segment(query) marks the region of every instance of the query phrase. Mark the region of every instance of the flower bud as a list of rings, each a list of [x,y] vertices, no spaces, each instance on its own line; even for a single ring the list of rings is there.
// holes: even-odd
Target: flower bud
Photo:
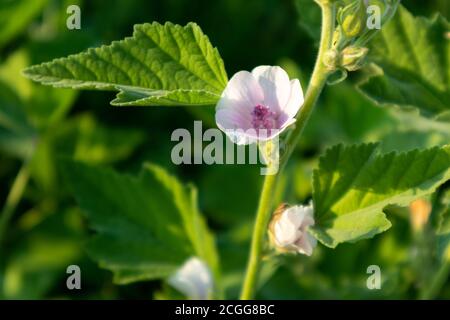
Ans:
[[[365,29],[367,18],[366,8],[365,4],[363,0],[357,0],[343,8],[339,10],[338,15],[338,21],[342,29],[344,35],[348,38],[354,38],[360,35]]]
[[[355,71],[359,69],[365,64],[367,55],[369,50],[366,47],[349,46],[342,51],[342,57],[341,66],[345,68],[346,70],[351,71]]]
[[[269,227],[269,233],[271,241],[280,252],[300,253],[310,256],[317,243],[316,239],[308,232],[309,227],[314,225],[313,210],[313,205],[306,206],[300,205],[290,207],[284,204],[283,203],[275,212]]]
[[[203,300],[211,298],[213,287],[213,277],[211,272],[207,265],[203,261],[196,257],[190,257],[176,272],[168,279],[168,283],[187,297],[196,300]]]
[[[340,58],[341,56],[337,50],[333,49],[330,49],[324,53],[323,62],[326,67],[329,71],[333,71],[337,69],[340,65]]]

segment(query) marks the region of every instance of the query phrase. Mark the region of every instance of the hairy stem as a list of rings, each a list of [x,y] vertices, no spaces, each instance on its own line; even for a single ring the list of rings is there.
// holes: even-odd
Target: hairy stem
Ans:
[[[325,84],[329,74],[322,61],[325,53],[330,47],[334,30],[334,24],[335,20],[333,4],[328,0],[316,0],[322,10],[322,26],[320,46],[316,62],[305,97],[305,101],[298,115],[295,128],[287,138],[285,153],[281,157],[279,170],[277,174],[273,175],[266,175],[259,201],[253,233],[251,246],[246,274],[241,294],[241,300],[253,299],[257,287],[258,277],[267,229],[271,215],[273,203],[272,202],[274,192],[276,188],[278,179],[281,173],[293,151],[306,125],[319,96]]]

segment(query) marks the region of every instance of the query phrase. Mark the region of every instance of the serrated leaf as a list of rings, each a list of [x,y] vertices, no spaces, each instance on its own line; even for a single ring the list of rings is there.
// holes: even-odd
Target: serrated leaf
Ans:
[[[377,154],[377,144],[367,144],[355,146],[345,147],[341,144],[328,150],[320,160],[319,168],[314,172],[313,183],[313,197],[315,212],[316,224],[312,232],[325,246],[336,247],[339,243],[369,238],[388,229],[391,225],[382,210],[389,205],[398,205],[403,206],[418,198],[431,193],[440,185],[450,179],[450,146],[400,153],[394,152],[382,155]]]
[[[450,68],[449,64],[450,56],[450,42],[448,35],[450,28],[448,23],[442,16],[438,15],[429,20],[421,17],[414,17],[405,8],[400,6],[396,15],[384,26],[379,34],[372,41],[370,47],[370,59],[378,68],[376,72],[358,84],[359,89],[378,104],[389,106],[397,106],[405,108],[418,108],[425,116],[435,116],[450,109]]]
[[[122,284],[137,281],[164,278],[171,274],[189,257],[195,255],[207,262],[217,276],[218,264],[214,241],[197,209],[197,198],[195,189],[191,186],[185,186],[161,168],[153,165],[146,165],[138,177],[119,174],[112,170],[93,167],[78,162],[66,161],[64,165],[64,173],[80,206],[87,216],[93,228],[97,233],[88,244],[88,250],[92,257],[103,267],[113,271],[115,282]]]
[[[135,25],[133,37],[114,42],[110,45],[90,49],[85,52],[27,68],[23,72],[27,77],[44,84],[59,87],[87,89],[116,90],[120,91],[111,104],[121,106],[128,106],[132,105],[145,106],[162,105],[166,106],[181,105],[210,105],[216,103],[227,83],[227,77],[222,60],[217,50],[212,46],[207,37],[195,23],[190,23],[183,27],[169,23],[162,25],[155,22],[151,24]]]
[[[3,0],[0,4],[0,48],[29,25],[31,20],[39,13],[47,2],[47,0]]]

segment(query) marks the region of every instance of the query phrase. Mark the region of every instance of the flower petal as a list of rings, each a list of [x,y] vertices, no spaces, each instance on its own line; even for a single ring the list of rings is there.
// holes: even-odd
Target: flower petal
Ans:
[[[302,206],[293,206],[285,211],[283,215],[283,217],[295,226],[296,229],[300,228],[303,222],[303,220],[305,216]]]
[[[304,254],[308,256],[311,256],[313,249],[309,242],[308,243],[307,237],[302,237],[299,242],[296,246],[297,246],[297,251],[302,254]]]
[[[242,71],[235,74],[228,83],[217,105],[215,117],[218,126],[222,131],[240,129],[246,130],[252,127],[252,122],[251,112],[256,105],[262,102],[263,98],[262,90],[252,74],[246,71]],[[233,142],[237,140],[241,141],[239,135],[231,136],[229,135]],[[243,145],[248,143],[239,143]]]
[[[235,130],[223,130],[232,142],[238,145],[246,145],[254,143],[258,141],[258,137],[257,137],[256,133],[253,132],[256,130],[252,129],[246,130],[237,129]]]
[[[229,107],[231,108],[226,108],[216,110],[215,119],[217,124],[220,129],[224,131],[227,130],[232,130],[239,129],[246,130],[251,127],[251,120],[245,116],[245,113],[240,112],[235,108]]]
[[[301,107],[302,106],[304,101],[304,97],[301,85],[298,79],[293,79],[290,83],[290,95],[288,100],[286,104],[281,107],[282,111],[287,115],[289,119],[295,117],[298,111]]]
[[[295,242],[298,237],[298,231],[295,225],[293,224],[289,221],[285,219],[281,218],[275,225],[275,238],[279,245],[284,247],[287,246],[291,245]]]
[[[253,75],[247,71],[240,71],[231,78],[222,94],[220,99],[217,105],[217,109],[230,108],[238,108],[242,113],[244,108],[249,111],[249,118],[251,112],[255,106],[263,102],[264,96],[262,89]]]
[[[217,126],[226,134],[233,143],[240,145],[245,145],[253,143],[258,140],[258,136],[255,129],[252,128],[251,121],[250,119],[246,118],[244,114],[235,108],[231,107],[232,108],[223,108],[216,111],[215,118]]]
[[[281,111],[288,101],[290,97],[291,89],[289,78],[287,74],[281,67],[275,66],[259,66],[252,70],[252,74],[256,79],[262,89],[264,96],[264,101],[263,103],[274,111]]]
[[[311,256],[315,247],[317,243],[317,240],[312,236],[308,233],[305,233],[296,244],[297,250],[299,253],[304,254],[308,256]]]
[[[274,215],[273,226],[268,228],[276,247],[284,252],[288,251],[291,252],[295,252],[307,255],[311,255],[318,241],[308,232],[309,226],[314,225],[313,210],[313,205],[306,206],[298,205],[296,206],[288,207],[279,215]]]
[[[203,261],[196,257],[190,257],[168,280],[169,284],[188,297],[194,299],[207,299],[210,295],[214,287],[212,274],[207,265]]]

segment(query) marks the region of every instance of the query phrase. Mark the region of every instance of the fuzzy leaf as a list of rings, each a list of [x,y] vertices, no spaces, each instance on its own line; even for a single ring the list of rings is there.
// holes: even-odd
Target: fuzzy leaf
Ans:
[[[116,90],[120,91],[112,104],[122,106],[145,106],[162,105],[166,106],[181,105],[211,105],[216,103],[227,83],[227,77],[222,60],[217,50],[211,44],[198,25],[190,23],[184,27],[170,23],[163,25],[153,23],[135,26],[133,36],[120,41],[115,41],[111,45],[89,49],[85,52],[27,68],[23,71],[27,77],[47,85],[62,87],[85,89]]]
[[[314,172],[313,185],[313,197],[315,209],[316,224],[312,232],[325,246],[334,247],[343,242],[351,242],[371,237],[388,229],[391,225],[382,210],[389,205],[407,205],[415,199],[431,193],[439,186],[450,178],[450,146],[400,153],[394,152],[382,155],[377,155],[377,144],[367,144],[355,146],[345,147],[341,144],[328,150],[320,160],[319,168]]]
[[[119,174],[109,169],[92,167],[78,162],[66,161],[63,169],[68,182],[80,206],[87,216],[93,228],[97,233],[88,244],[88,252],[102,267],[113,271],[115,282],[121,284],[144,280],[164,278],[170,275],[189,257],[195,255],[207,262],[215,273],[218,265],[214,241],[197,209],[197,195],[193,186],[185,186],[173,177],[167,174],[162,168],[147,164],[138,177]]]
[[[372,40],[370,48],[370,59],[375,65],[375,70],[373,74],[358,84],[359,89],[378,104],[390,106],[397,106],[405,108],[418,108],[425,116],[435,116],[450,109],[450,68],[449,64],[450,56],[450,40],[448,36],[450,28],[448,23],[442,16],[438,15],[429,20],[421,17],[413,17],[405,8],[400,6],[395,17],[383,27],[381,32]]]

